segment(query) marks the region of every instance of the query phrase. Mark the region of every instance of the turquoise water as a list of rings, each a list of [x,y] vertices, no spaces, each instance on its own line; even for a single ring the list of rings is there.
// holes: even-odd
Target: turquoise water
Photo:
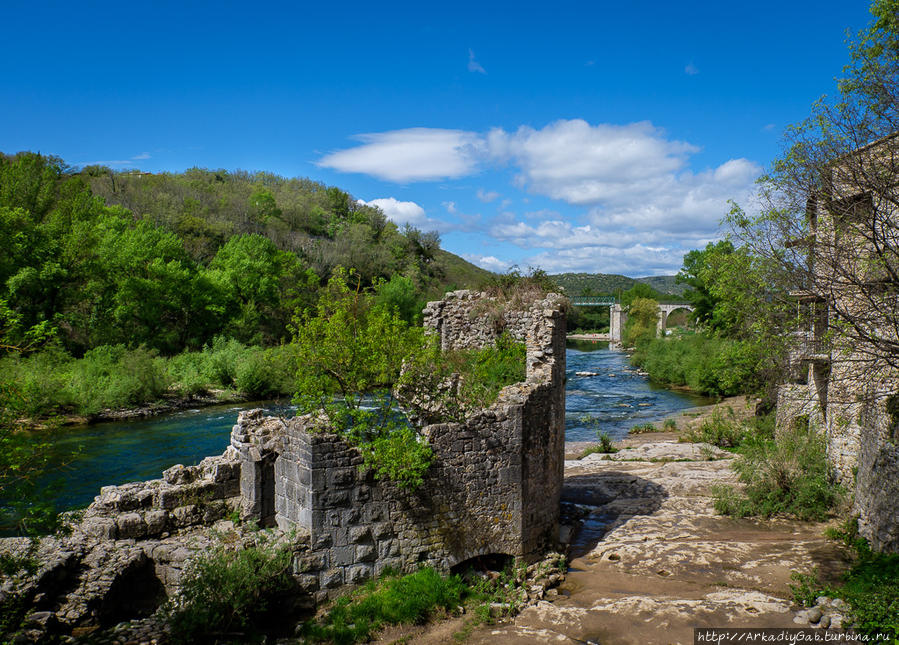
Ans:
[[[177,463],[196,464],[205,456],[220,454],[228,445],[230,432],[239,411],[267,405],[256,403],[208,407],[138,420],[106,423],[60,431],[55,439],[53,463],[69,462],[64,468],[46,476],[62,481],[57,497],[58,509],[68,509],[87,506],[99,492],[100,486],[159,478],[163,470]],[[609,351],[606,343],[579,341],[568,344],[567,359],[566,438],[570,441],[594,441],[597,429],[617,438],[624,436],[633,424],[657,420],[673,412],[709,402],[703,398],[655,387],[629,366],[625,353]],[[290,409],[269,405],[270,413],[291,416]],[[599,376],[585,377],[575,375],[578,370],[596,372]],[[70,454],[80,448],[80,452],[73,458]]]

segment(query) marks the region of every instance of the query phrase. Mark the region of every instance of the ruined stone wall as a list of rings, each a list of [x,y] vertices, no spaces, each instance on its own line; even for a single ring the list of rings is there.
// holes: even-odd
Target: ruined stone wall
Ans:
[[[168,533],[199,525],[209,524],[223,517],[236,507],[239,501],[241,464],[235,451],[228,449],[222,456],[208,457],[195,466],[176,465],[163,472],[163,479],[101,487],[100,493],[85,511],[81,528],[87,535],[108,539],[137,539],[163,537]]]
[[[241,486],[247,515],[265,521],[270,477],[275,522],[283,531],[296,530],[309,534],[310,551],[299,564],[309,591],[321,600],[342,586],[367,580],[387,567],[410,571],[425,563],[443,571],[472,557],[496,553],[533,559],[556,544],[563,469],[565,348],[563,298],[552,295],[522,311],[509,308],[478,294],[465,291],[448,294],[446,300],[427,304],[424,323],[439,334],[443,348],[477,348],[493,343],[503,331],[526,343],[526,381],[504,388],[493,405],[469,416],[464,423],[436,423],[422,428],[435,456],[421,486],[411,492],[362,468],[362,456],[337,435],[310,431],[311,419],[299,417],[288,422],[262,417],[260,412],[242,413],[232,435],[232,445],[242,458]]]

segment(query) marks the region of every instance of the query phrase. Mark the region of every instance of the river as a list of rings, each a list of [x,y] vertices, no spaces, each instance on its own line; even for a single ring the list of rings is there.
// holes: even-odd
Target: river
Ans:
[[[230,431],[240,410],[266,406],[272,414],[290,415],[290,408],[257,402],[238,405],[226,405],[187,410],[145,419],[105,423],[61,430],[54,439],[52,463],[69,462],[52,476],[61,482],[56,498],[59,510],[83,507],[91,502],[101,486],[159,478],[163,470],[177,463],[196,464],[205,456],[220,454],[228,444]],[[653,386],[628,363],[626,354],[608,350],[608,344],[588,341],[569,341],[567,354],[566,440],[571,441],[594,441],[598,430],[621,439],[634,424],[658,420],[678,410],[708,403],[708,399]],[[578,371],[596,372],[597,376],[577,376]]]

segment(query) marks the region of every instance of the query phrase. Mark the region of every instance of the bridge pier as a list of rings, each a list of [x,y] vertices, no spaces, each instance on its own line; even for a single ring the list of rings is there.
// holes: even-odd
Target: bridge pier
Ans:
[[[615,303],[610,308],[610,343],[620,345],[622,341],[622,335],[627,319],[627,314],[619,303]]]

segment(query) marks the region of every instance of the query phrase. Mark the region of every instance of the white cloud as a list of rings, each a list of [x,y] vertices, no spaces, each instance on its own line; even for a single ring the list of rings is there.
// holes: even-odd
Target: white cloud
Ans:
[[[415,226],[421,226],[428,222],[425,211],[419,204],[411,201],[400,201],[391,196],[387,198],[379,198],[368,201],[358,200],[358,203],[379,208],[390,220],[397,224],[409,224]]]
[[[501,196],[501,194],[495,191],[485,191],[482,187],[477,191],[476,195],[479,200],[485,203],[489,203],[495,200]]]
[[[501,214],[485,225],[478,216],[465,216],[457,202],[442,202],[454,221],[438,223],[441,232],[482,230],[496,240],[535,250],[531,263],[553,271],[572,267],[592,271],[626,270],[627,274],[677,271],[684,252],[717,237],[720,219],[729,211],[728,199],[754,211],[755,181],[762,171],[756,163],[743,158],[731,159],[711,168],[690,169],[690,158],[700,150],[695,145],[672,138],[649,122],[592,125],[580,119],[555,121],[540,129],[524,126],[510,132],[496,128],[485,134],[454,130],[411,129],[362,136],[362,145],[326,157],[320,164],[397,181],[453,178],[473,174],[487,165],[511,167],[518,188],[574,206],[579,213],[539,206],[521,216],[505,211],[511,203],[495,191],[479,188],[475,196],[484,204],[499,200]],[[501,261],[490,255],[477,257],[482,266],[498,267]],[[646,253],[648,261],[638,260],[639,253]]]
[[[666,139],[663,132],[647,121],[622,126],[606,124],[592,126],[584,120],[557,120],[539,131],[523,125],[513,135],[496,128],[487,135],[488,150],[497,159],[512,163],[520,168],[518,183],[534,192],[577,205],[589,205],[652,188],[657,179],[685,168],[688,155],[699,150],[690,144]]]
[[[684,71],[687,75],[697,75],[701,72],[696,65],[692,61],[685,66]]]
[[[514,265],[512,263],[499,259],[494,256],[486,256],[475,254],[463,254],[462,257],[470,262],[490,271],[502,273],[506,272]]]
[[[469,47],[469,57],[468,68],[469,72],[482,74],[486,75],[487,73],[483,66],[476,60],[473,50]]]
[[[635,244],[631,246],[622,247],[608,246],[587,246],[560,251],[540,253],[528,259],[527,263],[532,266],[538,266],[549,273],[574,272],[594,272],[617,273],[633,276],[672,274],[681,264],[684,250]]]
[[[331,168],[344,172],[364,173],[382,179],[400,183],[455,178],[473,173],[476,169],[479,158],[483,156],[481,139],[474,133],[457,130],[422,128],[410,128],[380,133],[361,134],[355,137],[362,145],[328,154],[316,163],[320,166]]]

